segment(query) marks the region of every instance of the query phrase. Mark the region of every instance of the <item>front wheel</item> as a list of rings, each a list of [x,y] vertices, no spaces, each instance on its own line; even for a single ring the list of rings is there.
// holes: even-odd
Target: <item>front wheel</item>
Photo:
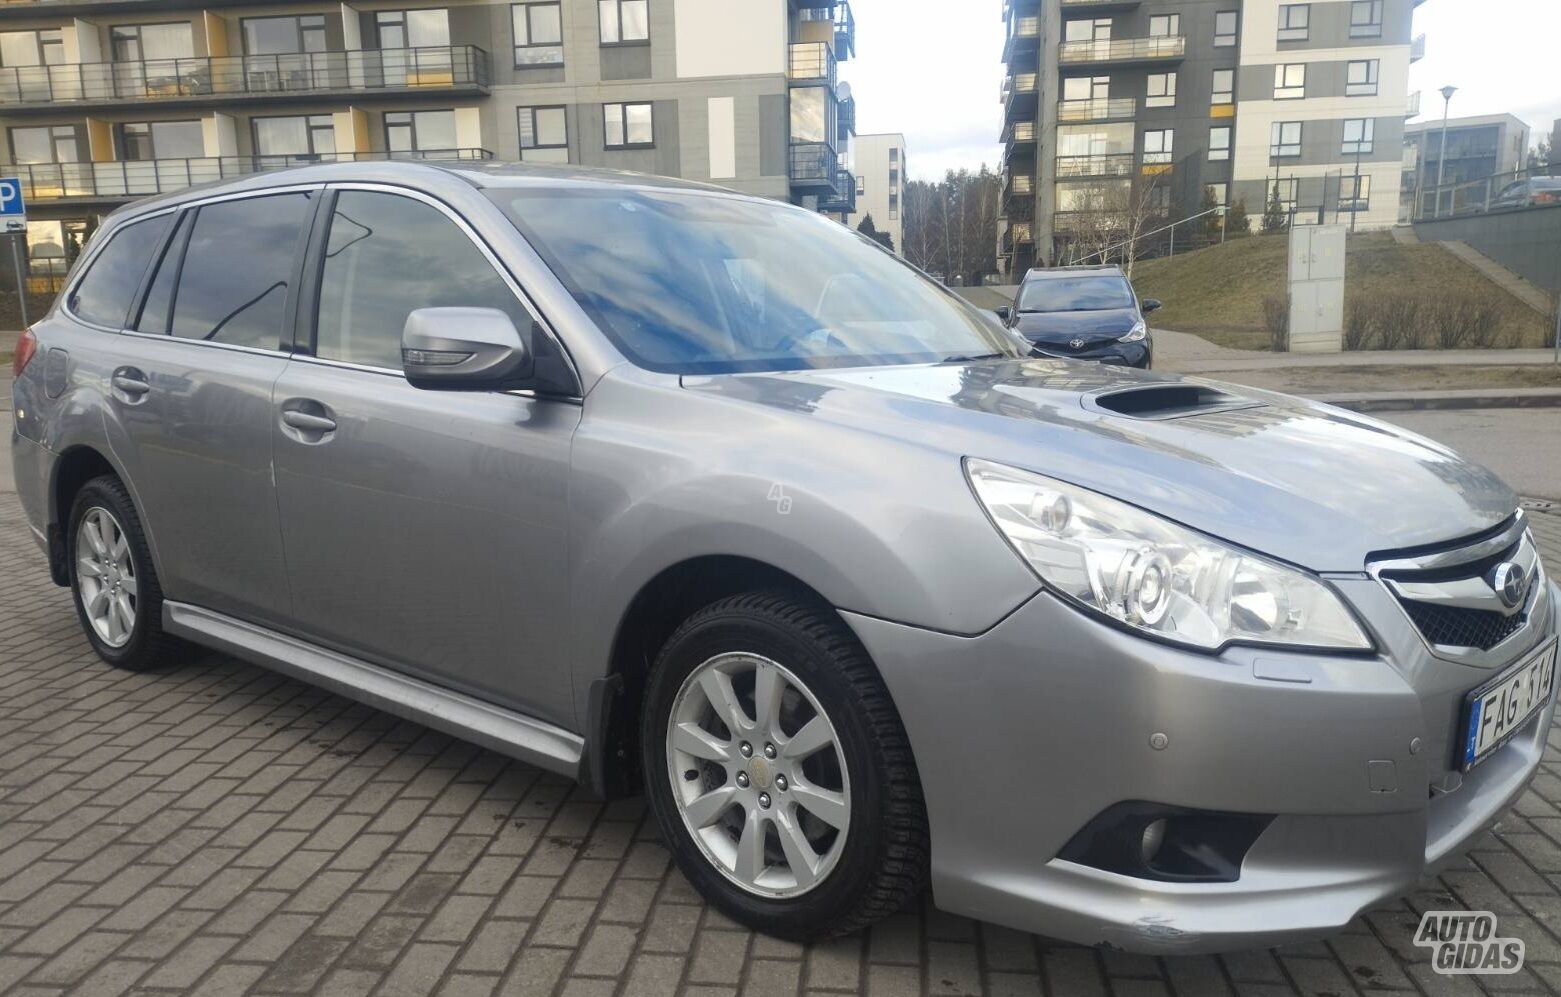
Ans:
[[[801,940],[848,934],[896,911],[921,891],[926,881],[928,834],[919,783],[909,746],[885,687],[859,643],[831,611],[777,592],[727,598],[704,608],[679,627],[660,654],[650,678],[642,721],[642,748],[649,801],[683,874],[716,906],[738,921],[770,934]]]

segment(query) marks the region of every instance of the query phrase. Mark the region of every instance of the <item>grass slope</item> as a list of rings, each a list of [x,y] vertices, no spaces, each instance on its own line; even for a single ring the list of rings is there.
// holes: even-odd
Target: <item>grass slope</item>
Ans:
[[[1264,321],[1264,298],[1284,293],[1287,277],[1287,235],[1254,235],[1175,257],[1141,261],[1135,265],[1133,283],[1141,297],[1161,298],[1165,305],[1151,320],[1155,326],[1196,334],[1221,345],[1245,349],[1268,349],[1269,337]],[[1384,231],[1348,237],[1346,295],[1452,290],[1499,296],[1510,304],[1508,322],[1523,346],[1536,347],[1549,343],[1548,323],[1480,273],[1436,244],[1400,244]]]

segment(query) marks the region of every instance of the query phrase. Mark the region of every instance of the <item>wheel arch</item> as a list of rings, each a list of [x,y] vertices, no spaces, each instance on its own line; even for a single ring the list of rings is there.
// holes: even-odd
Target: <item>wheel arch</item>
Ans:
[[[790,573],[758,559],[736,555],[705,555],[688,558],[661,570],[636,592],[617,624],[605,675],[592,683],[588,702],[587,747],[581,780],[606,799],[638,793],[641,773],[638,755],[640,717],[647,675],[658,653],[680,624],[699,609],[728,596],[767,589],[785,591],[835,612],[829,602],[810,584]]]
[[[63,451],[55,461],[49,491],[49,520],[46,525],[50,573],[55,584],[66,587],[69,583],[66,559],[65,543],[71,509],[77,494],[89,481],[104,475],[111,475],[123,482],[124,477],[120,469],[98,448],[90,444],[78,444]]]

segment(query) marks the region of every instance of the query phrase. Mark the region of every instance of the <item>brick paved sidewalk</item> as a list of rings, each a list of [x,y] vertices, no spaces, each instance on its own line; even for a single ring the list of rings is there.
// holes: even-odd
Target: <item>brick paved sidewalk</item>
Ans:
[[[1531,793],[1456,867],[1326,943],[1213,958],[1156,959],[1097,953],[922,909],[906,912],[866,935],[806,949],[745,932],[704,906],[658,845],[640,801],[603,805],[561,779],[262,670],[213,656],[186,667],[145,675],[116,672],[97,662],[80,635],[67,593],[50,585],[13,497],[0,495],[0,989],[21,993],[387,994],[670,995],[871,993],[876,994],[1289,994],[1548,992],[1561,990],[1561,762],[1553,747]],[[1502,934],[1526,941],[1528,966],[1521,974],[1475,982],[1438,978],[1408,941],[1420,910],[1463,906],[1497,911]],[[1534,516],[1550,563],[1561,568],[1561,513]]]

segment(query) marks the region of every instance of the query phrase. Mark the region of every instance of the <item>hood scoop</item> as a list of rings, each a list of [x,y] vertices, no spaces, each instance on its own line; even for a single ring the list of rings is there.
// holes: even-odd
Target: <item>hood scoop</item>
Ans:
[[[1263,404],[1207,385],[1183,382],[1179,383],[1147,384],[1102,392],[1087,396],[1081,402],[1086,409],[1139,419],[1154,420],[1174,419],[1217,412],[1256,407]]]

